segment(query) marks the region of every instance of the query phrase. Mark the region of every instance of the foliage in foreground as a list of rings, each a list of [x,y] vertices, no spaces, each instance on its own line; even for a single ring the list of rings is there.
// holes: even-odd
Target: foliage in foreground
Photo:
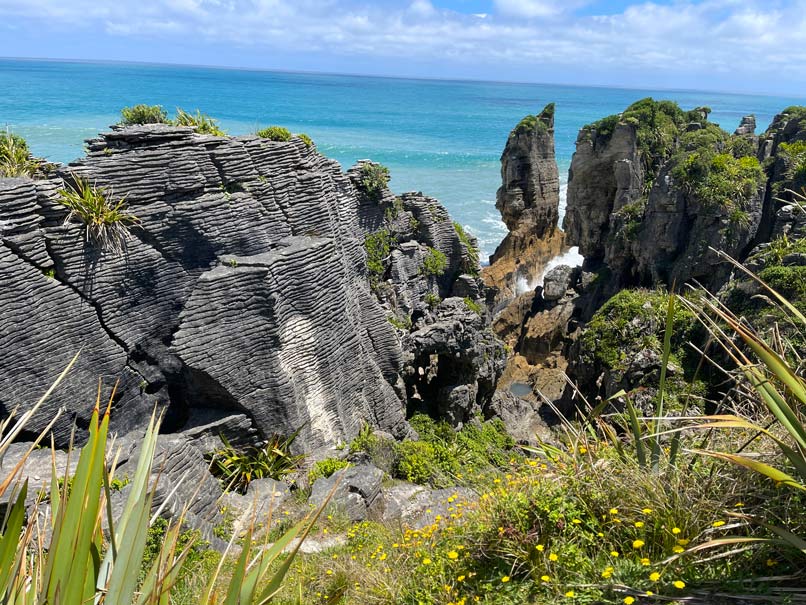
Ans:
[[[253,480],[267,478],[278,480],[297,468],[303,456],[292,454],[291,449],[292,445],[299,433],[299,430],[286,438],[274,435],[264,446],[239,449],[234,447],[222,436],[223,447],[210,455],[212,473],[218,477],[226,489],[245,493],[249,483]]]
[[[39,163],[31,158],[29,149],[27,143],[23,138],[8,131],[0,134],[0,177],[13,177],[32,176],[38,167]]]
[[[127,211],[123,199],[116,201],[111,200],[111,194],[107,189],[93,185],[84,177],[73,175],[71,184],[58,191],[60,203],[70,210],[65,222],[75,219],[83,223],[85,230],[85,240],[103,251],[121,254],[131,236],[129,228],[139,224],[139,219]]]
[[[123,511],[118,519],[113,519],[109,504],[114,477],[115,457],[108,451],[109,405],[103,414],[97,400],[88,428],[88,440],[81,450],[74,475],[58,477],[54,458],[49,491],[50,513],[43,510],[40,495],[26,520],[27,480],[19,476],[25,460],[53,426],[47,427],[0,483],[0,496],[8,501],[0,528],[0,592],[3,602],[12,605],[81,605],[87,603],[162,605],[170,602],[184,563],[193,547],[193,540],[181,544],[182,512],[176,522],[168,524],[159,545],[146,552],[149,530],[156,517],[151,515],[155,486],[148,485],[152,475],[159,424],[153,416],[141,443],[137,471],[129,484]],[[247,529],[240,554],[233,563],[225,579],[222,574],[223,565],[235,539],[234,535],[218,567],[206,578],[197,602],[251,605],[270,603],[279,590],[301,543],[318,517],[321,508],[292,527],[272,544],[256,539],[253,526]],[[11,417],[3,422],[0,455],[5,452],[46,398],[61,382],[75,362],[77,355],[44,397],[13,424]],[[146,560],[150,563],[139,575],[132,571],[142,567]],[[106,534],[102,528],[105,523],[110,530]],[[282,551],[288,547],[291,552],[284,556]]]

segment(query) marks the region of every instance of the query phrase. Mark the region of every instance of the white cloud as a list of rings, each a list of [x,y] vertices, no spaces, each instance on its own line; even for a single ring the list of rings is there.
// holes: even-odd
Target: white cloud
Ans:
[[[159,39],[164,44],[202,43],[210,46],[249,47],[249,53],[291,52],[298,48],[344,58],[347,66],[355,57],[384,71],[383,64],[407,64],[412,60],[455,66],[464,75],[478,71],[479,78],[506,72],[526,74],[523,79],[539,80],[546,68],[601,75],[618,84],[618,74],[681,74],[681,78],[722,74],[740,84],[786,77],[802,91],[806,86],[806,75],[794,67],[806,61],[806,0],[677,0],[670,5],[647,1],[637,2],[618,14],[582,17],[573,11],[588,2],[584,0],[494,0],[496,13],[469,15],[434,7],[430,0],[153,0],[102,2],[95,0],[0,0],[0,22],[35,24],[93,35],[98,29],[136,39]],[[0,47],[0,55],[19,54],[11,52]]]

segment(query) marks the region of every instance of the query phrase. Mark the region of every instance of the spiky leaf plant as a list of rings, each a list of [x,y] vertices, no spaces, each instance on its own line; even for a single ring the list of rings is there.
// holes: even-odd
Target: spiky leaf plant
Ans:
[[[38,167],[38,162],[31,158],[29,149],[25,140],[21,137],[8,131],[0,134],[0,177],[15,177],[32,176]]]
[[[127,243],[131,238],[130,228],[139,224],[139,219],[134,215],[127,212],[123,198],[116,201],[112,201],[112,193],[105,188],[96,186],[81,176],[74,175],[70,178],[73,183],[58,191],[59,201],[70,210],[65,222],[76,220],[84,224],[86,241],[105,252],[120,254],[125,250]]]

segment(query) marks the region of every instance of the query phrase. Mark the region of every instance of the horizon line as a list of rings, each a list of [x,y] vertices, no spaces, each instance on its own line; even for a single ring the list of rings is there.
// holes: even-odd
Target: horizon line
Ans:
[[[0,56],[0,61],[16,61],[91,64],[103,64],[162,67],[177,67],[234,71],[339,77],[351,77],[385,79],[409,81],[482,83],[508,85],[555,86],[573,88],[600,88],[642,92],[713,93],[740,96],[754,96],[772,98],[787,96],[799,99],[806,99],[806,97],[795,93],[790,93],[786,95],[756,92],[746,92],[710,89],[688,88],[640,87],[620,85],[600,84],[582,84],[578,83],[502,80],[475,78],[419,76],[408,76],[370,73],[358,73],[312,70],[300,70],[266,67],[252,67],[208,64],[160,62],[156,61],[110,59],[84,59],[68,58]]]

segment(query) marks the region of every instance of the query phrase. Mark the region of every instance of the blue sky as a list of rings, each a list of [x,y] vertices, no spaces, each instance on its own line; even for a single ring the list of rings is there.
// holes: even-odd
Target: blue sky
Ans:
[[[806,95],[806,90],[806,0],[233,0],[0,0],[0,56],[157,62],[415,77],[457,78],[664,88],[685,88]]]

